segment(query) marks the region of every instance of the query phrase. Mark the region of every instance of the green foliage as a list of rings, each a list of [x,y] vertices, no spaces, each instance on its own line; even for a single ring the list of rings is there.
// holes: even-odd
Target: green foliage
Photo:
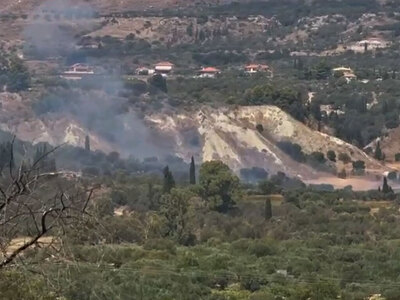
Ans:
[[[296,161],[301,162],[305,162],[306,158],[305,155],[302,150],[301,146],[297,144],[294,144],[288,141],[282,141],[284,142],[279,142],[278,141],[277,146],[292,158]]]
[[[239,178],[233,174],[227,165],[226,165],[220,161],[210,161],[202,164],[199,175],[199,182],[201,189],[201,195],[209,208],[221,212],[227,212],[232,208],[233,208],[238,198],[240,192],[239,185]]]
[[[375,151],[374,154],[374,158],[378,160],[384,160],[385,157],[382,151],[380,146],[380,142],[378,141],[376,145]]]
[[[327,153],[327,157],[330,161],[335,162],[336,162],[336,154],[333,150],[329,150]]]
[[[344,163],[345,164],[347,164],[351,162],[351,157],[346,153],[340,153],[338,157],[338,159]]]
[[[194,157],[192,156],[190,165],[189,178],[189,183],[194,185],[195,183],[196,185],[196,175],[195,166]]]
[[[19,272],[16,270],[8,270],[0,273],[0,299],[15,300],[25,299],[28,300],[53,300],[58,299],[55,292],[53,292],[47,287],[44,279],[39,276],[33,276],[27,271],[20,270]]]
[[[188,245],[193,244],[195,240],[195,236],[191,233],[190,228],[190,218],[193,214],[190,207],[190,200],[193,196],[189,191],[182,189],[172,189],[170,193],[166,194],[161,197],[160,213],[164,217],[165,221],[163,228],[167,236],[174,238],[180,243]]]
[[[316,151],[318,152],[312,152],[310,156],[310,159],[315,162],[320,164],[324,164],[326,161],[325,157],[323,153]]]
[[[353,170],[354,174],[359,175],[363,175],[365,171],[365,162],[361,160],[357,160],[352,163],[353,166]]]
[[[396,153],[395,156],[395,160],[396,162],[400,161],[400,153]]]
[[[387,177],[384,177],[383,179],[382,192],[385,194],[393,193],[393,189],[388,185],[387,181]]]
[[[167,83],[166,79],[160,74],[155,74],[148,80],[149,85],[165,93],[167,93],[168,92]]]
[[[265,202],[265,219],[268,220],[272,218],[272,210],[271,199],[267,199]]]
[[[300,92],[290,88],[286,87],[280,89],[268,84],[266,85],[259,85],[247,90],[245,96],[246,100],[246,104],[251,105],[261,105],[266,104],[275,105],[288,112],[295,118],[301,121],[305,119],[306,112],[303,105],[303,100]]]
[[[276,194],[281,192],[282,191],[282,187],[279,186],[279,185],[272,181],[268,180],[263,180],[265,181],[261,181],[258,186],[261,193],[265,195]]]
[[[28,70],[23,63],[24,62],[15,55],[11,55],[7,54],[2,50],[0,50],[0,89],[3,90],[4,88],[8,91],[13,92],[17,92],[29,89],[31,79]]]
[[[172,190],[171,189],[175,187],[175,181],[173,176],[168,166],[166,166],[163,171],[164,178],[163,185],[163,194],[168,193]]]
[[[86,135],[85,140],[85,150],[90,152],[91,151],[90,144],[90,139],[88,135]]]
[[[348,176],[347,175],[345,168],[341,168],[343,169],[338,173],[338,176],[337,174],[338,178],[344,179]]]

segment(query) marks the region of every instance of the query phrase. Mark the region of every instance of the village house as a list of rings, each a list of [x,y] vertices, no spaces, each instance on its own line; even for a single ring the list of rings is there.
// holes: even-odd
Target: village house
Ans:
[[[244,67],[245,72],[249,74],[252,74],[260,72],[265,72],[270,71],[270,70],[269,66],[261,64],[249,64]]]
[[[169,62],[160,62],[156,64],[154,68],[155,72],[162,74],[168,74],[172,72],[175,65]]]
[[[343,110],[336,108],[332,105],[320,105],[320,110],[322,114],[326,114],[326,116],[328,116],[333,113],[336,113],[338,115],[342,115],[346,113]]]
[[[369,39],[362,40],[357,42],[358,46],[363,47],[367,44],[367,48],[376,49],[380,48],[384,48],[388,46],[388,42],[382,39],[378,38],[367,38]]]
[[[154,69],[150,69],[146,67],[138,67],[136,70],[136,74],[139,75],[145,76],[147,75],[151,75],[155,73],[155,70]]]
[[[78,63],[69,67],[67,71],[66,71],[60,76],[63,78],[71,80],[79,80],[87,76],[94,75],[95,73],[93,68],[85,64],[79,63]]]
[[[218,69],[214,67],[204,67],[200,70],[199,74],[200,73],[199,77],[202,78],[213,78],[217,75],[221,73],[222,72]]]
[[[348,67],[345,67],[341,66],[343,67],[338,67],[333,69],[332,71],[334,76],[338,77],[342,77],[346,79],[349,83],[349,81],[357,79],[357,77],[352,69]]]

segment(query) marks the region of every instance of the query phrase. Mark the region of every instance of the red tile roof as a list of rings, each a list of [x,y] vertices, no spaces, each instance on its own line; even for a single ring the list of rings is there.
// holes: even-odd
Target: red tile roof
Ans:
[[[214,67],[204,67],[206,68],[202,68],[200,72],[205,73],[216,73],[220,72],[220,70]]]
[[[160,62],[155,65],[157,66],[174,66],[174,64],[170,62],[165,62],[167,61],[163,62]]]

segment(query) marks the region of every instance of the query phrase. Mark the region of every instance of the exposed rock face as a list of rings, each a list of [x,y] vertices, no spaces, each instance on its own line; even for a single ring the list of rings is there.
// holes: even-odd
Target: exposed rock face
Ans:
[[[172,116],[164,115],[154,115],[147,118],[148,122],[175,140],[177,154],[186,159],[190,158],[197,149],[182,133],[190,131],[199,132],[201,142],[196,152],[204,161],[216,159],[222,160],[235,170],[252,167],[263,167],[272,173],[282,171],[293,176],[299,176],[303,178],[311,178],[318,176],[317,172],[304,164],[300,164],[292,159],[276,146],[276,142],[287,141],[299,144],[304,152],[308,154],[318,151],[326,154],[330,149],[338,153],[346,153],[354,160],[361,160],[365,161],[367,168],[379,170],[384,169],[381,164],[367,155],[358,148],[339,139],[311,129],[305,125],[297,121],[280,109],[274,106],[253,106],[249,107],[240,107],[233,109],[215,109],[205,108],[195,114],[185,114]]]
[[[62,116],[54,114],[47,115],[43,118],[37,117],[31,109],[30,105],[17,94],[5,93],[0,93],[0,129],[13,133],[19,138],[23,140],[29,141],[35,144],[41,142],[47,142],[53,145],[58,145],[66,143],[71,145],[84,147],[85,138],[88,133],[91,139],[91,148],[94,150],[101,150],[107,152],[112,151],[114,147],[104,139],[92,133],[77,121],[66,115]]]
[[[317,151],[325,154],[331,149],[337,154],[346,153],[354,160],[364,160],[368,169],[381,171],[385,169],[380,163],[368,156],[358,148],[339,139],[314,130],[299,122],[280,109],[274,106],[258,106],[214,109],[207,107],[197,111],[179,113],[175,112],[166,112],[145,116],[143,122],[139,123],[137,115],[132,111],[124,113],[120,118],[126,121],[127,126],[124,133],[142,140],[137,142],[142,144],[141,154],[135,152],[133,145],[130,153],[127,149],[127,145],[118,143],[118,138],[114,143],[94,130],[88,130],[85,126],[72,116],[68,114],[48,114],[40,116],[35,115],[28,102],[16,94],[0,93],[0,128],[13,133],[21,139],[36,143],[44,141],[54,145],[66,143],[80,147],[84,147],[85,137],[89,134],[92,149],[106,152],[117,151],[124,155],[131,154],[138,157],[151,156],[155,149],[160,149],[159,154],[174,154],[188,161],[194,155],[197,161],[222,160],[237,172],[242,168],[261,167],[272,173],[282,171],[292,176],[297,176],[304,179],[317,177],[322,175],[310,167],[295,161],[285,153],[277,146],[278,142],[289,141],[300,145],[304,153],[309,154]],[[148,151],[142,148],[151,147]]]

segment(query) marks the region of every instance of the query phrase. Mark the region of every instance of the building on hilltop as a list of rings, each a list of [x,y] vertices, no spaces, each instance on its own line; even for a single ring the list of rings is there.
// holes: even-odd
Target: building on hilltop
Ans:
[[[60,76],[63,78],[73,80],[79,80],[83,78],[83,77],[90,76],[95,74],[94,69],[90,66],[85,64],[79,63],[78,63],[69,67],[67,71],[66,71]]]
[[[217,75],[221,73],[222,72],[218,69],[214,67],[204,67],[200,70],[199,74],[200,73],[199,77],[202,78],[213,78]]]
[[[174,64],[169,62],[160,62],[156,64],[154,68],[155,72],[163,74],[168,74],[172,72],[174,68]]]
[[[342,67],[339,67],[332,69],[333,75],[336,77],[341,77],[345,78],[349,83],[349,81],[357,79],[357,77],[354,73],[353,69],[352,69],[348,67]]]
[[[252,74],[260,72],[266,72],[270,71],[270,67],[268,65],[258,64],[249,64],[244,67],[245,72],[249,74]]]

